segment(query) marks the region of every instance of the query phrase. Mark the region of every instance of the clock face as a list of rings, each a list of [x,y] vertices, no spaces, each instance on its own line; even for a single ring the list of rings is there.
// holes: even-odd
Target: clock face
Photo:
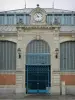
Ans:
[[[44,16],[40,13],[36,13],[34,16],[34,20],[37,21],[41,21],[43,17]]]

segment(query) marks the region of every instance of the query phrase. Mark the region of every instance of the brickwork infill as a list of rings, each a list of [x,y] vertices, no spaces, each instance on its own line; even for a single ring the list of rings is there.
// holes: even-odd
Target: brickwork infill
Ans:
[[[14,74],[0,74],[0,85],[15,85],[16,83],[16,75]]]
[[[65,84],[68,85],[75,85],[75,75],[61,75],[61,81],[65,81]]]

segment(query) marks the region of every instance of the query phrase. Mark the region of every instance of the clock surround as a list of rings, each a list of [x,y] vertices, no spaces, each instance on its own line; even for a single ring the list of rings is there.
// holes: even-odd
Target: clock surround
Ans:
[[[36,8],[31,11],[30,15],[31,19],[30,24],[33,25],[46,25],[46,15],[47,15],[46,11],[38,6]]]

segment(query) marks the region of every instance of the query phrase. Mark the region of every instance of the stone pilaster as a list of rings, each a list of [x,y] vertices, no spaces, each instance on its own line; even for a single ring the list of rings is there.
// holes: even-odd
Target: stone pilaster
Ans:
[[[53,60],[52,63],[52,68],[53,66],[52,71],[52,79],[51,92],[52,95],[60,95],[60,48],[59,35],[59,28],[55,28],[54,30],[53,37],[53,41],[54,43],[53,48],[54,52],[53,55],[54,55],[52,59]],[[55,50],[58,49],[58,51]],[[56,57],[56,55],[57,55],[57,56]]]
[[[23,43],[22,39],[23,37],[21,33],[22,33],[22,30],[20,30],[18,31],[17,44],[17,55],[16,62],[17,60],[16,67],[16,93],[21,93],[19,94],[24,93],[25,89],[24,88],[24,73],[25,69],[24,71],[24,65],[23,60],[24,62],[23,55],[24,55],[23,52]],[[19,58],[18,48],[20,48],[21,52],[21,57]]]
[[[60,95],[60,72],[58,71],[53,71],[52,76],[52,80],[51,93],[53,95]]]

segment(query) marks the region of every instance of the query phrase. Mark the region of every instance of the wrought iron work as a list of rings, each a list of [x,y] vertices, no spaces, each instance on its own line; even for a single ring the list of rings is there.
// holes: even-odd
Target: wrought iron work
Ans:
[[[17,51],[18,51],[19,60],[21,57],[21,49],[19,47]]]

